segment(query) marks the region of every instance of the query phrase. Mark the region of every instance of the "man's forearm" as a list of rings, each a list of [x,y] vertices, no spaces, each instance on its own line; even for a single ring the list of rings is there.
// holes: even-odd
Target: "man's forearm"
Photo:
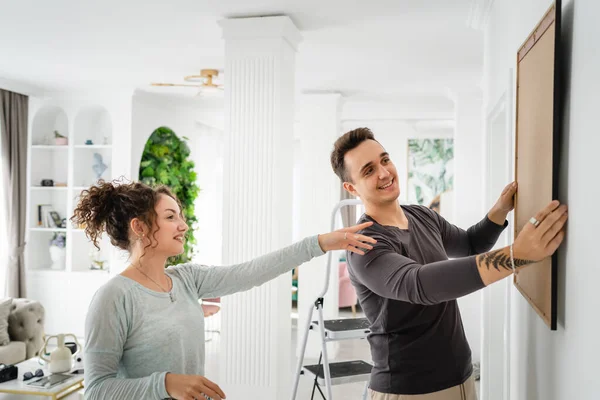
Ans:
[[[477,266],[483,283],[487,286],[512,274],[513,270],[510,257],[510,247],[508,246],[501,249],[478,255],[476,259]],[[534,261],[521,258],[517,255],[513,254],[515,270],[518,269],[534,262]]]
[[[494,206],[488,213],[488,219],[489,219],[496,224],[502,226],[506,220],[507,216],[508,213],[498,209]]]
[[[461,253],[451,253],[447,251],[448,256],[453,257],[462,257],[472,255],[481,254],[490,251],[494,246],[505,227],[505,220],[503,219],[500,223],[492,220],[486,215],[480,222],[470,227],[467,231],[468,245],[469,251]]]

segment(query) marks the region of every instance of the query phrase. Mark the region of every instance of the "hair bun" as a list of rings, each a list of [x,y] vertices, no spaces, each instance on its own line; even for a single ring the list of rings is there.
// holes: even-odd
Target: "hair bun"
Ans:
[[[130,238],[130,223],[133,218],[137,218],[149,227],[153,227],[156,214],[154,207],[160,195],[167,195],[175,199],[177,198],[165,187],[153,188],[141,182],[126,182],[122,179],[110,182],[100,181],[95,185],[81,192],[80,200],[71,219],[76,224],[85,229],[86,234],[98,249],[98,240],[105,231],[113,245],[124,250],[130,250],[131,245]]]
[[[115,209],[115,198],[118,192],[117,182],[107,182],[100,179],[97,184],[81,192],[79,203],[70,220],[77,225],[85,229],[86,234],[94,243],[98,248],[97,241],[98,239],[106,229],[106,222],[111,216]]]

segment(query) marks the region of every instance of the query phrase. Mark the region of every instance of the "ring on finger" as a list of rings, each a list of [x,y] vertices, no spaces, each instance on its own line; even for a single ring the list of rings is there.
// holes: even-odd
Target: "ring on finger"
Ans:
[[[541,222],[534,217],[531,217],[529,221],[532,224],[537,228],[539,225],[540,223]]]
[[[344,235],[344,240],[347,240],[347,232],[345,232]]]

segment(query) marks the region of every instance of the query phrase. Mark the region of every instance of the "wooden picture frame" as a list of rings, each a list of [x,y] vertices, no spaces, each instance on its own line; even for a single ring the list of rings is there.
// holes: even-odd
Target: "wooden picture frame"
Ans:
[[[558,199],[559,155],[559,141],[561,128],[560,81],[560,47],[561,1],[557,0],[550,8],[517,53],[516,126],[515,155],[515,174],[519,187],[515,200],[515,237],[534,215],[554,199]],[[520,271],[513,277],[515,286],[551,330],[557,330],[557,253],[552,256]]]

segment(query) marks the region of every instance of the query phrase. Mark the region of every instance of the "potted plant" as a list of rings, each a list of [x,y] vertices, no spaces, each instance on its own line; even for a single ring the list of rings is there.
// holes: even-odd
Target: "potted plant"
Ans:
[[[56,130],[54,131],[55,143],[57,145],[67,145],[68,143],[68,138],[65,136],[61,134]]]
[[[66,234],[58,232],[53,234],[53,238],[49,242],[50,248],[49,246],[50,256],[52,263],[51,268],[57,270],[64,269],[65,265],[66,253]]]

